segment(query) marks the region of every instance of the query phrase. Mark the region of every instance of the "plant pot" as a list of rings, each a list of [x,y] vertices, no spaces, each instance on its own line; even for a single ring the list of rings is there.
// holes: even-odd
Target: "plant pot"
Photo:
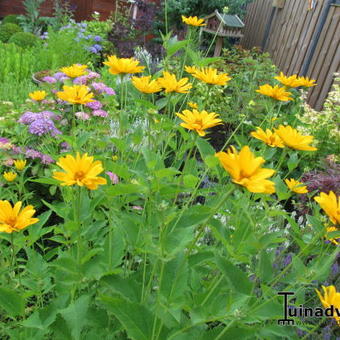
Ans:
[[[43,83],[42,78],[52,75],[52,72],[49,70],[45,70],[37,72],[32,75],[32,81],[37,84],[39,85],[39,84]]]

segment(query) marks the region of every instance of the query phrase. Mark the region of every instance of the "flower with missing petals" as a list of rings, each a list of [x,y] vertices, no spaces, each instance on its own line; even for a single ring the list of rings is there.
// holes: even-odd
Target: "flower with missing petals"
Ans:
[[[308,193],[308,191],[307,187],[303,185],[304,184],[300,182],[295,180],[296,179],[290,178],[292,179],[285,179],[285,182],[289,189],[294,192],[300,194],[304,194]]]
[[[201,136],[205,136],[206,134],[205,130],[214,126],[222,124],[222,120],[218,118],[217,114],[213,112],[209,113],[206,111],[200,111],[193,109],[192,111],[188,110],[185,110],[181,113],[176,113],[177,116],[181,118],[185,122],[180,124],[181,126],[190,130],[194,130]]]
[[[275,100],[282,101],[289,101],[294,99],[290,97],[291,95],[291,93],[287,91],[285,87],[280,87],[277,85],[276,84],[273,88],[271,85],[267,84],[261,86],[260,87],[256,92],[260,93],[267,96],[274,98]]]
[[[232,146],[227,152],[219,152],[215,154],[226,171],[230,174],[233,182],[245,187],[249,191],[255,193],[264,193],[271,194],[275,192],[275,183],[267,179],[275,173],[275,170],[261,167],[265,160],[261,157],[255,157],[248,146],[244,146],[238,154],[237,150]]]
[[[170,73],[166,71],[163,71],[163,77],[158,78],[158,83],[161,87],[165,89],[165,93],[177,92],[178,93],[188,93],[191,88],[192,88],[192,84],[188,82],[188,78],[183,78],[179,80],[177,80],[175,75]]]
[[[183,14],[182,17],[182,22],[183,22],[188,25],[197,27],[206,26],[205,22],[204,24],[204,19],[200,19],[196,16],[192,17],[193,16],[185,17]]]
[[[257,127],[257,130],[250,133],[252,137],[253,137],[262,141],[271,147],[277,147],[284,148],[284,145],[280,137],[274,132],[268,129],[265,131],[261,129],[263,128]]]
[[[37,223],[40,220],[37,218],[33,218],[35,211],[32,205],[28,205],[28,206],[21,210],[22,202],[18,202],[12,207],[10,203],[6,200],[0,200],[0,232],[12,233],[12,232],[21,230],[25,228],[30,225]]]
[[[288,126],[279,125],[278,129],[275,129],[275,133],[280,137],[284,144],[286,146],[293,149],[305,151],[314,151],[318,149],[309,145],[313,141],[314,137],[312,136],[306,136],[302,135],[295,129],[288,125]]]
[[[75,158],[71,155],[67,155],[58,159],[57,165],[61,167],[65,172],[59,172],[55,171],[53,177],[54,178],[62,182],[61,185],[64,186],[71,186],[75,184],[79,186],[84,186],[91,190],[95,190],[100,185],[106,184],[107,182],[105,178],[100,177],[96,176],[104,170],[100,161],[93,161],[93,157],[87,155],[86,152],[82,157],[78,152]]]

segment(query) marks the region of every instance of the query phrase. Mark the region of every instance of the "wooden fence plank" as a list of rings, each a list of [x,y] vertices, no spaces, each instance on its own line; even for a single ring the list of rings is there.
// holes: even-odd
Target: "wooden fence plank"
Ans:
[[[274,63],[281,70],[288,75],[295,74],[300,74],[309,53],[312,40],[325,5],[327,0],[320,0],[316,2],[316,7],[312,10],[308,11],[308,2],[305,0],[286,0],[285,6],[281,9],[276,9],[271,28],[267,41],[265,51],[269,52]],[[307,76],[317,80],[318,86],[310,89],[307,98],[308,102],[315,108],[320,109],[333,82],[333,73],[339,71],[340,63],[339,49],[340,41],[340,7],[332,5],[322,31],[320,37],[307,73]],[[254,46],[261,46],[267,21],[271,12],[271,1],[267,0],[256,0],[248,6],[249,10],[247,17],[245,31],[245,35],[241,42],[244,47],[250,48]]]

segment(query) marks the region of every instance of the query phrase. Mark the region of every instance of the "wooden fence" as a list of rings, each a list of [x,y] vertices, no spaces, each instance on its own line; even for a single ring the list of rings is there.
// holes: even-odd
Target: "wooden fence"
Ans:
[[[322,0],[311,1],[305,0],[288,0],[284,1],[270,0],[256,0],[248,5],[245,23],[244,36],[240,43],[245,49],[257,46],[270,53],[273,61],[281,71],[288,75],[297,74],[307,76],[317,80],[317,86],[309,90],[307,100],[310,105],[317,110],[321,110],[334,79],[334,73],[340,71],[340,1]],[[272,4],[281,2],[283,8],[275,7]]]

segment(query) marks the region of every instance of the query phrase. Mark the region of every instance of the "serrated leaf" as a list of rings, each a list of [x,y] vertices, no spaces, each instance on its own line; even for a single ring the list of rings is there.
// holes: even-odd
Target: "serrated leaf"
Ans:
[[[113,298],[106,296],[102,296],[100,299],[110,312],[112,312],[122,325],[128,336],[130,338],[133,340],[148,340],[152,339],[153,320],[153,316],[149,310],[145,307],[135,302],[133,303],[125,299],[119,298]]]
[[[83,328],[87,323],[86,316],[90,301],[90,296],[86,295],[81,295],[76,301],[72,303],[66,308],[60,311],[60,313],[66,322],[74,339],[79,340],[81,339],[81,332]]]
[[[224,258],[217,256],[216,259],[216,263],[219,268],[230,283],[236,293],[237,292],[247,295],[250,295],[252,290],[252,284],[245,272],[242,271],[236,266]]]
[[[11,289],[0,287],[0,307],[4,309],[10,316],[14,317],[19,315],[23,315],[24,313],[25,302],[22,296],[20,295],[15,291]]]

